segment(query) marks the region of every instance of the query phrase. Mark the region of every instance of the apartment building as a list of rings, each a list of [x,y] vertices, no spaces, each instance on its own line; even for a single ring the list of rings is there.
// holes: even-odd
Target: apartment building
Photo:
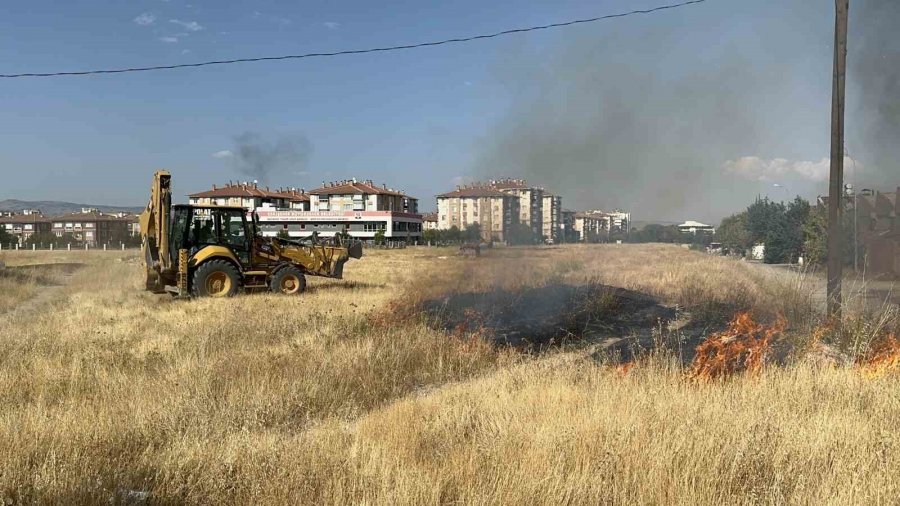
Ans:
[[[575,216],[578,212],[571,210],[563,209],[561,212],[561,221],[563,242],[578,242],[579,240],[577,231],[575,229],[575,223],[576,221]]]
[[[285,208],[285,195],[279,192],[271,191],[266,188],[259,188],[256,183],[238,182],[230,182],[226,185],[221,187],[214,185],[211,190],[189,194],[189,203],[193,205],[205,205],[238,206],[243,207],[250,211],[267,205],[278,208]]]
[[[352,237],[372,241],[379,232],[388,240],[399,240],[416,243],[422,238],[422,217],[418,212],[418,200],[400,191],[389,188],[385,185],[377,186],[370,180],[362,181],[351,179],[337,182],[323,183],[322,187],[292,198],[283,192],[279,193],[281,208],[270,204],[257,208],[261,232],[265,235],[277,235],[283,231],[293,237],[307,237],[313,234],[326,237],[345,232]]]
[[[81,212],[57,216],[50,219],[51,227],[50,231],[58,237],[70,237],[75,241],[92,246],[98,246],[106,244],[117,245],[126,241],[134,232],[131,217],[122,217],[112,214],[104,214],[94,209],[84,208]]]
[[[435,213],[426,213],[422,215],[423,230],[438,230],[438,213],[434,212]]]
[[[543,209],[545,189],[531,185],[524,179],[520,179],[504,178],[490,181],[490,186],[495,189],[508,194],[513,195],[519,198],[519,222],[531,227],[533,233],[537,236],[542,236],[544,231]]]
[[[562,197],[546,193],[543,196],[542,211],[542,218],[543,222],[542,231],[542,235],[545,241],[550,244],[565,242],[564,236],[562,216]]]
[[[600,216],[596,214],[588,212],[576,212],[573,216],[573,227],[575,240],[579,242],[588,242],[597,241],[601,234],[606,235],[603,232],[602,220]]]
[[[33,234],[50,233],[50,221],[37,211],[33,211],[26,214],[5,213],[0,218],[0,225],[15,243],[24,244]]]
[[[310,211],[311,201],[310,195],[303,189],[291,188],[280,189],[275,192],[278,198],[282,199],[282,205],[286,208],[302,211]]]
[[[509,240],[509,234],[512,226],[519,223],[520,213],[520,199],[518,195],[502,191],[487,185],[471,185],[460,187],[453,191],[437,195],[438,215],[437,228],[442,229],[449,229],[455,226],[462,230],[470,224],[478,223],[481,227],[482,239],[489,242],[493,241],[502,242]]]

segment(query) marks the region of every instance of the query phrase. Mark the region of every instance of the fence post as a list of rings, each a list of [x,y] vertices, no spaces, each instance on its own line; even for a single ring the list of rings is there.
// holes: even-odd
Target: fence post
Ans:
[[[32,243],[32,251],[36,251],[36,243]]]
[[[121,250],[123,251],[125,250],[125,246],[123,241],[121,244]]]
[[[85,251],[89,250],[88,249],[88,244],[89,243],[85,242],[84,247]]]
[[[103,250],[106,251],[107,251],[107,246],[106,242],[103,246]]]
[[[71,243],[67,243],[67,251],[71,251]]]
[[[18,251],[19,249],[19,243],[16,243],[15,246],[15,250]]]
[[[49,245],[49,250],[52,251],[53,251],[54,247],[54,245],[55,244],[51,243]]]

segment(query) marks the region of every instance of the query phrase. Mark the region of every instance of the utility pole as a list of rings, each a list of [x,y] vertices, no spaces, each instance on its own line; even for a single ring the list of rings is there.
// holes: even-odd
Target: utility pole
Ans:
[[[828,213],[827,262],[827,314],[837,325],[840,321],[842,304],[841,288],[843,255],[842,246],[841,219],[843,204],[844,115],[845,105],[845,86],[849,0],[835,0],[836,11],[835,26],[832,109],[831,122],[831,156]]]

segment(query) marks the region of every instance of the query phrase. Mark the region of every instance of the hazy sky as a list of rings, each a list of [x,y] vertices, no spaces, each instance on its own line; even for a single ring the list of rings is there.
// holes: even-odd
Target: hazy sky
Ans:
[[[523,176],[562,194],[568,208],[629,207],[637,219],[714,220],[746,206],[757,193],[782,198],[798,193],[807,197],[826,192],[833,2],[826,0],[710,0],[704,4],[655,14],[466,44],[391,53],[108,76],[0,80],[0,198],[55,199],[103,204],[144,205],[154,168],[171,169],[179,196],[230,180],[260,178],[272,186],[316,187],[323,181],[354,177],[382,182],[419,197],[425,210],[434,207],[434,195],[472,178]],[[449,1],[445,2],[150,0],[121,1],[6,2],[0,22],[0,73],[64,71],[348,49],[440,39],[655,6],[670,0]],[[860,169],[856,184],[891,183],[869,149],[851,79],[847,147]],[[857,33],[875,20],[853,19]]]

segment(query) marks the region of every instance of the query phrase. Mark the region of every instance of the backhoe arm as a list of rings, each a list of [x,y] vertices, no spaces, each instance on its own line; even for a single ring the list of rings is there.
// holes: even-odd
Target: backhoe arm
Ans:
[[[155,173],[147,206],[140,216],[140,230],[142,241],[142,250],[145,261],[147,273],[147,290],[163,291],[165,283],[161,277],[162,273],[172,272],[173,260],[169,250],[169,224],[171,209],[171,176],[169,172],[160,170]]]

